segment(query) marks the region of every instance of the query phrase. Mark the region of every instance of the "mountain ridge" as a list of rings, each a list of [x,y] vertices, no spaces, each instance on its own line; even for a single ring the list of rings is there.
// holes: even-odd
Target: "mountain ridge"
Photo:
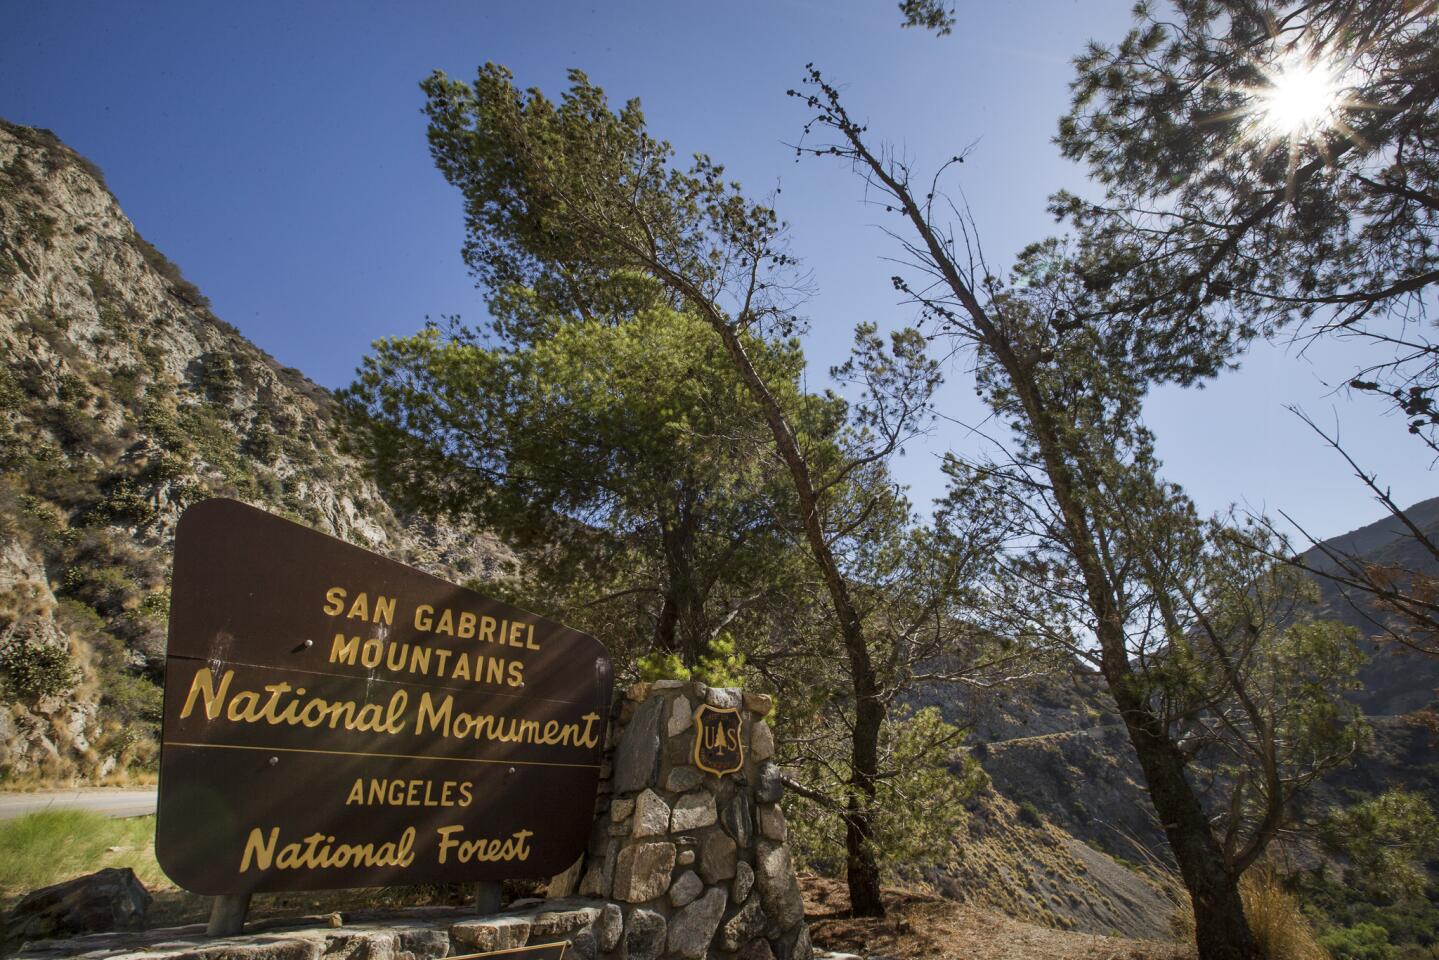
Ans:
[[[0,667],[12,689],[0,709],[0,778],[102,777],[152,762],[168,592],[169,549],[178,517],[187,505],[210,495],[235,497],[449,579],[487,579],[501,574],[514,555],[490,535],[404,516],[345,451],[345,430],[330,392],[266,354],[212,312],[204,295],[136,230],[108,189],[98,168],[47,131],[0,121],[0,468],[0,639],[13,654]],[[21,650],[40,654],[52,673],[17,678]]]

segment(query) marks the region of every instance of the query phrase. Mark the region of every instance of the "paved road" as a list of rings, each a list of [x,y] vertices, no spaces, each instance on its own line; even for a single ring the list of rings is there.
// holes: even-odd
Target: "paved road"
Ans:
[[[133,789],[109,788],[95,788],[25,793],[0,793],[0,821],[43,810],[84,809],[119,818],[142,816],[155,813],[156,804],[156,787],[146,787]]]

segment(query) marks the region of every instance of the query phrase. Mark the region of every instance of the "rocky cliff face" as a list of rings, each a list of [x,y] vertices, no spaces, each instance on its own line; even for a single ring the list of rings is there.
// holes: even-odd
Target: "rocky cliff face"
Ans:
[[[47,132],[0,122],[0,779],[104,774],[152,759],[160,693],[152,679],[163,655],[171,539],[179,514],[188,504],[212,495],[235,497],[451,579],[488,579],[509,562],[510,552],[488,536],[412,522],[401,516],[344,452],[344,430],[328,392],[266,355],[211,312],[205,298],[168,259],[137,234],[95,167]]]

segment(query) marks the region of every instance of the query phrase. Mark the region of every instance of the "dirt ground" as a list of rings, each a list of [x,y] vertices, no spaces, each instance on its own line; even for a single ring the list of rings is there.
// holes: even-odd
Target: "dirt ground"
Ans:
[[[1194,960],[1193,948],[1170,942],[1126,939],[1063,931],[1029,924],[927,894],[904,891],[886,891],[887,917],[881,920],[850,918],[847,893],[843,882],[811,876],[800,877],[811,935],[816,948],[859,955],[876,960],[1084,960]]]

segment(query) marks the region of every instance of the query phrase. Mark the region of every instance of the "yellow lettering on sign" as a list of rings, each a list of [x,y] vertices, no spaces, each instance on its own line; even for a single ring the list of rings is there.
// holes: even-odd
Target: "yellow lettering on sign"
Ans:
[[[413,862],[414,827],[407,828],[397,841],[358,843],[336,843],[336,837],[319,833],[311,834],[302,840],[279,846],[280,827],[272,827],[267,833],[259,826],[249,832],[238,872],[245,873],[253,866],[258,870],[278,869],[283,870],[387,866],[406,868]]]
[[[481,838],[473,840],[454,839],[454,835],[464,831],[462,824],[439,828],[438,863],[445,864],[452,853],[457,863],[525,861],[530,854],[529,839],[534,833],[528,830],[519,830],[507,838]]]

